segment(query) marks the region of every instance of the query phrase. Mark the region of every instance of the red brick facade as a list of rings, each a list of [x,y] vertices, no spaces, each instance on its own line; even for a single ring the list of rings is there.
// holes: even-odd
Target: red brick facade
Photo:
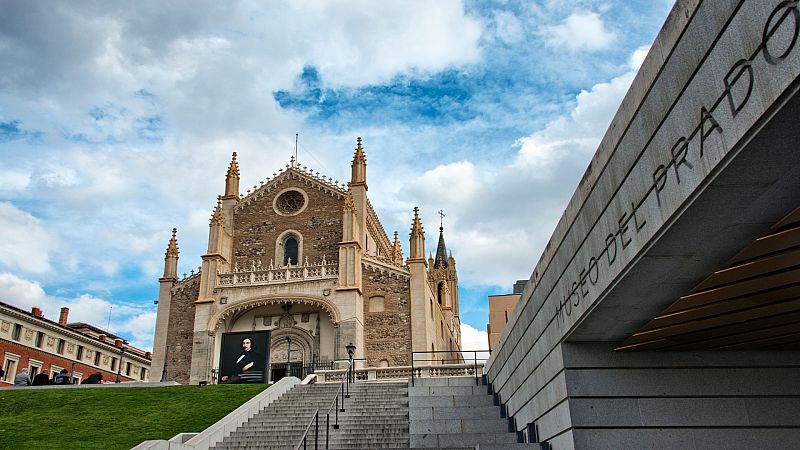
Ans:
[[[9,352],[20,356],[19,362],[16,369],[17,374],[23,368],[28,368],[30,364],[31,359],[42,362],[41,372],[49,375],[51,379],[51,366],[54,365],[66,369],[71,372],[76,372],[81,374],[82,380],[87,378],[90,374],[98,372],[102,374],[105,383],[116,381],[116,374],[105,370],[100,369],[62,357],[13,342],[2,339],[0,339],[0,355],[4,358],[7,352]],[[123,369],[120,374],[120,381],[132,381],[136,379],[131,377],[125,376],[124,365],[125,361],[123,356]],[[10,383],[0,383],[0,387],[7,387],[13,385],[13,379],[15,374],[9,374],[4,378],[10,381]]]

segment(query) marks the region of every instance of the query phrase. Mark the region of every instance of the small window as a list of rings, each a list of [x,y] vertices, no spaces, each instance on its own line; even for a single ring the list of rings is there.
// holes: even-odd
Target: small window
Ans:
[[[77,348],[76,355],[76,359],[80,361],[83,357],[84,347],[79,345]]]
[[[35,346],[38,348],[42,348],[42,346],[44,338],[44,333],[40,331],[39,333],[38,331],[36,337],[35,342]]]
[[[441,306],[443,303],[443,297],[444,283],[440,282],[437,287],[437,296],[438,304]]]
[[[298,242],[296,238],[290,235],[284,242],[284,252],[283,265],[286,266],[291,264],[298,265]]]
[[[14,326],[12,334],[12,339],[16,341],[19,341],[22,329],[22,326],[19,324],[14,324]]]
[[[380,361],[378,367],[389,367],[389,363],[388,360],[384,359],[383,359],[381,360]]]
[[[59,339],[57,347],[57,353],[62,355],[64,354],[65,340],[63,339]]]
[[[140,371],[140,380],[145,380],[146,378],[146,370],[143,366]]]
[[[125,370],[126,376],[130,376],[131,374],[131,364],[130,362],[126,362],[126,368]]]
[[[117,359],[116,357],[112,357],[111,364],[111,371],[115,371],[117,367]]]
[[[95,351],[94,364],[95,366],[99,366],[100,364],[101,354],[99,351]]]

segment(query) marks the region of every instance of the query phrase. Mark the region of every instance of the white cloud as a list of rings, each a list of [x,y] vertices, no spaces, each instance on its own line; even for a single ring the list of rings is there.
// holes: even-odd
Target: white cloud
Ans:
[[[636,70],[631,70],[609,81],[596,84],[589,91],[583,90],[577,95],[574,109],[567,115],[559,117],[552,121],[542,130],[519,140],[520,150],[515,162],[516,165],[533,170],[532,176],[550,177],[552,168],[558,161],[576,155],[592,155],[595,150],[635,76]],[[638,49],[634,55],[637,59],[641,53]]]
[[[462,323],[461,328],[462,350],[483,350],[488,349],[488,336],[487,331],[479,330],[466,323]],[[488,358],[488,352],[481,352],[477,354],[478,359],[483,359]],[[464,353],[465,360],[473,360],[473,353]]]
[[[0,239],[0,264],[10,269],[15,269],[31,273],[45,273],[51,271],[50,253],[59,246],[58,238],[37,218],[17,208],[9,202],[0,202],[0,229],[4,230],[2,239]]]
[[[612,32],[607,30],[599,15],[593,12],[579,11],[570,15],[560,24],[545,28],[545,40],[549,46],[566,49],[572,52],[581,51],[595,51],[607,48],[615,41],[616,35]]]
[[[406,189],[413,195],[426,198],[427,202],[439,204],[446,209],[454,209],[464,203],[469,202],[471,198],[480,187],[475,166],[470,161],[462,161],[444,165],[440,165],[424,173],[418,177],[406,183]]]
[[[515,15],[507,11],[494,11],[492,15],[491,28],[492,35],[498,39],[506,43],[511,44],[521,41],[524,37],[525,31],[521,22]]]
[[[57,321],[60,314],[61,307],[69,307],[69,322],[83,322],[92,324],[104,330],[109,324],[109,313],[111,318],[109,332],[119,335],[128,336],[131,344],[145,350],[151,349],[155,323],[155,312],[148,307],[136,306],[111,302],[88,294],[83,294],[73,298],[64,298],[47,295],[39,283],[20,278],[12,274],[6,273],[0,273],[0,300],[15,307],[29,311],[34,307],[39,307],[46,318]]]

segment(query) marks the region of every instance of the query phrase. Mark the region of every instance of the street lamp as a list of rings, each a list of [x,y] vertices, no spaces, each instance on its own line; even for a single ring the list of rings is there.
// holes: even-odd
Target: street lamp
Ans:
[[[287,337],[288,346],[287,353],[287,357],[286,372],[287,376],[291,376],[291,345],[292,341],[291,337]]]
[[[118,365],[115,383],[120,383],[120,373],[121,371],[123,358],[125,350],[125,347],[120,347],[120,354],[119,365]]]
[[[350,366],[349,369],[349,376],[348,378],[350,383],[354,382],[353,381],[353,360],[356,347],[351,341],[346,347],[347,352],[348,354]]]

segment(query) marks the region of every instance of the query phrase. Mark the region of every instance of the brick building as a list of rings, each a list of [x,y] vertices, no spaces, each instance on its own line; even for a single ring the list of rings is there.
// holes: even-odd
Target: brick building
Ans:
[[[115,380],[118,372],[122,381],[147,380],[150,372],[151,354],[130,345],[121,338],[83,322],[68,323],[69,308],[62,308],[57,322],[44,317],[40,308],[35,307],[29,312],[0,301],[0,355],[5,373],[0,385],[6,387],[13,385],[15,375],[24,368],[28,368],[31,378],[40,373],[45,373],[51,379],[64,368],[71,372],[74,383],[79,383],[92,373],[100,372],[106,382]]]
[[[461,350],[456,261],[447,251],[441,226],[436,254],[426,259],[424,232],[417,207],[412,211],[409,256],[405,260],[396,230],[391,241],[367,196],[366,157],[359,137],[347,186],[337,184],[291,160],[289,165],[242,197],[239,192],[239,170],[235,152],[227,173],[224,195],[219,196],[211,218],[207,253],[202,256],[201,270],[179,280],[177,276],[178,249],[175,229],[167,248],[164,274],[161,278],[152,366],[165,369],[170,380],[193,383],[212,379],[219,369],[222,335],[235,332],[269,330],[271,334],[268,351],[270,361],[297,364],[320,364],[348,357],[345,348],[350,342],[356,346],[355,358],[364,358],[368,367],[409,365],[412,351]],[[265,368],[273,381],[281,376],[274,365]],[[161,370],[151,373],[151,380],[160,380]]]

